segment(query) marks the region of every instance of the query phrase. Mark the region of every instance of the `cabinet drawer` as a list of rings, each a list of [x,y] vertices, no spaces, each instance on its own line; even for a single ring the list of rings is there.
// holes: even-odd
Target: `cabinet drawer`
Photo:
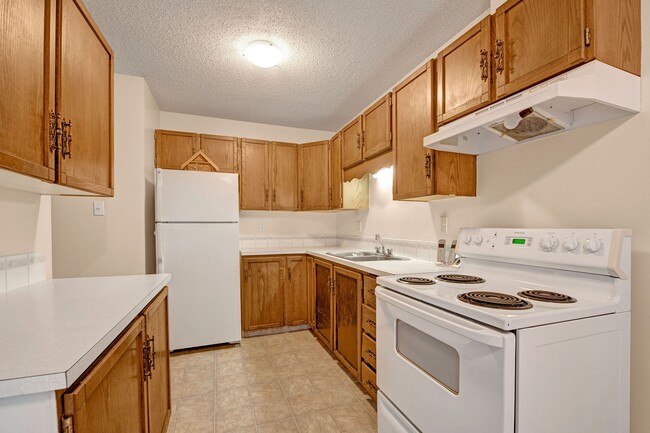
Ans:
[[[376,338],[376,310],[363,304],[362,312],[362,328],[364,332],[373,338]]]
[[[364,294],[363,298],[364,300],[364,304],[376,309],[376,304],[375,289],[377,285],[375,277],[365,275],[364,278]]]
[[[364,333],[362,336],[362,353],[361,355],[363,360],[375,369],[376,369],[376,341]]]
[[[361,383],[365,390],[376,400],[377,398],[377,392],[379,388],[377,386],[376,373],[366,364],[362,362],[361,371]]]

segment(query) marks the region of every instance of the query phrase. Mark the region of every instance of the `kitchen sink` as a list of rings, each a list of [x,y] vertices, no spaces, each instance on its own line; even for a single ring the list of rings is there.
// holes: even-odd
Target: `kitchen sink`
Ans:
[[[409,260],[408,258],[398,257],[390,255],[380,253],[365,251],[356,251],[354,252],[327,253],[329,255],[351,261],[358,262],[385,261],[402,261]]]

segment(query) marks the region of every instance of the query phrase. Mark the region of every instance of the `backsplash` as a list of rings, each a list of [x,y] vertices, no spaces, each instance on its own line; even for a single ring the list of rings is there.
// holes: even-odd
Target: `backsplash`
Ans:
[[[4,293],[23,286],[45,280],[47,276],[47,270],[46,255],[38,253],[26,253],[22,254],[0,257],[0,293]]]
[[[247,250],[252,249],[274,249],[312,247],[319,247],[334,246],[338,245],[338,240],[336,235],[328,234],[303,234],[305,235],[288,236],[290,235],[280,236],[276,235],[260,236],[240,236],[240,248]]]

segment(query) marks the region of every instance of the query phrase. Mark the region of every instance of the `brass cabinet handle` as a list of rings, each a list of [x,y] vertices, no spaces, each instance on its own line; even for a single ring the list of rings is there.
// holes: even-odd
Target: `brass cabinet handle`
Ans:
[[[375,296],[375,288],[373,287],[374,288],[370,288],[369,291],[371,295]]]
[[[63,117],[61,124],[61,154],[63,159],[67,157],[71,158],[71,154],[72,142],[73,139],[71,131],[72,129],[72,121],[66,121]]]
[[[55,113],[51,111],[49,114],[49,131],[48,135],[49,143],[49,149],[54,152],[59,149],[59,145],[58,145],[61,134],[61,129],[59,125],[60,115],[59,113]]]
[[[425,177],[428,179],[432,178],[431,177],[431,154],[427,154],[425,157]]]
[[[480,62],[481,76],[482,81],[487,81],[489,77],[488,70],[488,51],[485,49],[481,49],[480,54],[481,58]]]
[[[374,384],[374,383],[369,380],[366,380],[365,382],[368,387],[372,390],[376,392],[378,389]]]
[[[505,68],[504,49],[504,41],[501,39],[496,39],[496,49],[494,57],[496,66],[495,67],[495,71],[500,74],[504,73]]]
[[[360,149],[361,147],[361,135],[358,131],[357,136],[357,149]]]
[[[367,351],[366,349],[366,353],[368,354],[368,356],[374,359],[376,359],[376,354],[372,351],[368,349]]]
[[[152,336],[150,339],[151,346],[150,350],[151,358],[150,356],[151,360],[150,379],[152,375],[151,371],[155,370],[156,366],[155,359],[156,361],[155,341],[155,336]]]
[[[361,147],[365,148],[365,131],[362,131],[361,134]]]
[[[367,319],[366,322],[367,323],[374,327],[376,326],[376,322],[371,319]]]

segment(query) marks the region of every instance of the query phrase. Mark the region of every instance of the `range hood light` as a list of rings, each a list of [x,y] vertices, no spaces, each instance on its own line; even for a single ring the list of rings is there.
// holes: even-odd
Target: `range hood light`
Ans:
[[[522,120],[534,112],[533,108],[528,108],[518,113],[514,113],[506,117],[503,122],[504,127],[509,130],[513,130],[518,127]]]

